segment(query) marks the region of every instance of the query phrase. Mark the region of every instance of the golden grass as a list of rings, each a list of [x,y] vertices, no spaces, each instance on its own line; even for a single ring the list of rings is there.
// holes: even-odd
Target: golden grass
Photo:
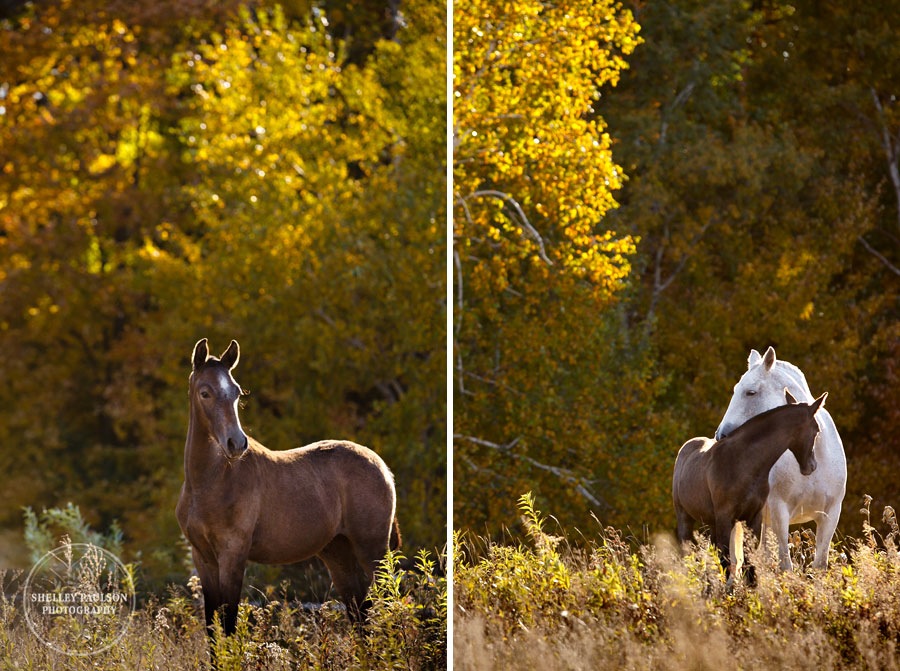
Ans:
[[[730,593],[725,587],[725,577],[708,542],[702,541],[682,554],[670,538],[661,536],[636,550],[617,531],[607,528],[585,546],[573,547],[565,537],[553,537],[544,530],[545,522],[527,495],[519,500],[530,541],[517,546],[499,545],[458,533],[454,559],[454,669],[461,671],[491,669],[817,669],[895,669],[900,667],[900,555],[897,550],[898,529],[893,509],[887,508],[883,519],[890,531],[882,538],[869,524],[867,501],[861,538],[845,538],[840,549],[833,547],[828,571],[809,571],[814,545],[810,534],[793,533],[794,573],[778,573],[773,543],[749,554],[757,568],[758,584],[754,589],[740,584]]]
[[[391,552],[370,593],[373,603],[369,621],[362,632],[351,625],[342,610],[332,601],[313,611],[274,596],[241,604],[237,632],[233,637],[217,636],[213,645],[219,670],[289,671],[293,669],[327,670],[350,669],[368,670],[397,668],[414,671],[446,668],[446,582],[436,564],[424,550],[415,558],[414,567],[404,571],[400,566],[400,555]],[[125,636],[110,650],[82,657],[56,652],[35,637],[24,620],[20,589],[21,575],[0,577],[0,609],[0,669],[121,671],[128,670],[190,671],[212,667],[196,578],[184,586],[171,586],[166,597],[149,595],[133,617]]]

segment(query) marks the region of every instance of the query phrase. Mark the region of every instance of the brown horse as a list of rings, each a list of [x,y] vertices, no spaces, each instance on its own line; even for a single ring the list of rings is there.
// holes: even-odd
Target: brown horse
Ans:
[[[352,621],[363,622],[369,603],[366,596],[378,564],[389,549],[400,547],[399,529],[395,516],[395,490],[392,474],[380,457],[368,448],[346,441],[324,441],[287,451],[271,451],[243,433],[236,408],[242,392],[231,373],[239,359],[239,344],[233,340],[220,359],[209,355],[206,338],[197,342],[192,355],[193,368],[189,384],[190,414],[184,461],[185,479],[176,511],[180,527],[189,541],[203,591],[207,628],[219,608],[225,634],[234,633],[246,561],[284,565],[317,556],[324,562]]]
[[[778,407],[751,418],[732,433],[718,442],[708,438],[694,438],[684,444],[677,455],[673,476],[673,499],[677,521],[677,538],[680,543],[691,540],[695,521],[710,526],[723,567],[728,571],[731,583],[743,559],[743,532],[739,522],[746,521],[759,539],[763,510],[769,491],[769,471],[786,450],[790,450],[796,458],[803,476],[811,474],[817,466],[813,449],[819,428],[814,416],[827,397],[827,392],[810,404],[800,403],[785,389],[788,405]]]

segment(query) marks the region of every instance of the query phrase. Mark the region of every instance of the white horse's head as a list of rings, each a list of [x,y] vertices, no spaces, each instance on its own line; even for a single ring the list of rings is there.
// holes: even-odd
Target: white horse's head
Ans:
[[[786,404],[784,389],[788,389],[792,395],[802,402],[810,403],[814,400],[801,370],[790,363],[777,360],[774,348],[769,347],[764,355],[760,355],[758,351],[752,349],[748,359],[748,369],[734,387],[734,392],[725,414],[715,434],[717,440],[723,438],[731,433],[750,418],[768,410]]]

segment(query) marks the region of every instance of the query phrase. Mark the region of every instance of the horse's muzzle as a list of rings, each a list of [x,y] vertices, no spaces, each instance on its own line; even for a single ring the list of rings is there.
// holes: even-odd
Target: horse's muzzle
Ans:
[[[813,457],[807,464],[805,469],[801,467],[800,471],[802,475],[807,476],[811,474],[815,471],[817,467],[817,462]]]
[[[233,437],[229,437],[226,442],[225,449],[226,455],[231,459],[238,459],[245,453],[248,447],[248,439],[243,433],[237,441]]]

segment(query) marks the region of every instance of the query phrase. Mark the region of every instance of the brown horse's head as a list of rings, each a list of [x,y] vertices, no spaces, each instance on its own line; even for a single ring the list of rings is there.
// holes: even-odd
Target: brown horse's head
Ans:
[[[820,428],[815,417],[816,413],[824,403],[827,396],[827,391],[811,404],[799,403],[791,394],[787,388],[784,389],[785,398],[789,406],[794,406],[801,417],[798,430],[799,434],[796,441],[792,444],[791,448],[799,464],[801,475],[809,475],[817,469],[817,463],[814,452],[814,447]]]
[[[211,441],[218,446],[229,460],[239,459],[248,448],[248,439],[241,426],[238,416],[237,407],[238,401],[243,392],[230,373],[238,363],[240,354],[238,342],[233,340],[220,358],[210,356],[207,339],[203,338],[195,346],[192,357],[193,370],[190,377],[189,390],[192,417],[206,427]]]

